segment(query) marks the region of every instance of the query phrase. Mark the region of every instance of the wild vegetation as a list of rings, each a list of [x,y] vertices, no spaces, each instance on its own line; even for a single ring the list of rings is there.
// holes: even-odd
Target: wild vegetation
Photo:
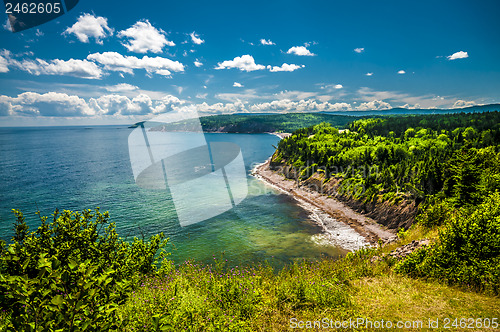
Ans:
[[[486,295],[448,287],[435,282],[421,282],[393,272],[394,261],[385,255],[390,248],[377,248],[360,250],[336,261],[328,259],[297,262],[278,271],[265,263],[254,266],[229,266],[223,256],[214,256],[214,264],[204,265],[189,261],[176,267],[163,255],[155,263],[154,256],[166,244],[160,235],[147,241],[137,240],[131,243],[125,243],[118,239],[106,213],[87,211],[80,213],[65,211],[60,214],[56,212],[51,222],[44,222],[35,232],[28,232],[21,213],[15,210],[17,216],[16,233],[12,244],[2,249],[0,284],[0,329],[7,331],[208,331],[254,331],[285,330],[298,324],[319,324],[323,327],[354,320],[404,322],[418,326],[438,317],[475,317],[491,327],[498,326],[497,314],[500,310],[500,300]],[[369,329],[363,322],[355,330]],[[95,232],[107,225],[106,230],[100,235]],[[412,241],[415,232],[403,241]],[[385,258],[374,261],[375,256]]]
[[[295,166],[305,181],[311,171],[328,175],[324,180],[338,182],[339,193],[360,201],[382,201],[397,205],[403,200],[419,201],[419,212],[411,230],[399,230],[400,240],[396,243],[350,253],[344,259],[296,262],[278,271],[265,263],[254,266],[233,266],[221,256],[214,256],[213,264],[202,265],[191,260],[175,267],[166,254],[167,241],[162,234],[129,242],[120,239],[108,214],[96,210],[55,212],[51,219],[41,216],[39,228],[30,232],[21,212],[15,209],[15,234],[10,244],[2,243],[0,258],[0,331],[174,331],[181,330],[204,331],[253,331],[286,330],[301,322],[318,322],[322,326],[359,318],[368,321],[410,322],[415,329],[415,322],[422,322],[424,329],[429,319],[451,318],[450,328],[465,328],[472,318],[489,329],[498,329],[500,265],[500,126],[500,113],[399,118],[363,119],[354,122],[343,132],[325,123],[298,130],[290,137],[281,141],[274,157],[279,162]],[[387,254],[396,247],[420,238],[430,238],[432,243],[399,260]],[[365,325],[357,325],[356,330],[370,329]]]
[[[500,112],[489,113],[399,117],[379,119],[364,119],[355,121],[343,132],[325,123],[296,131],[293,135],[281,141],[273,158],[274,162],[293,166],[298,172],[301,180],[306,180],[318,171],[327,174],[325,181],[336,181],[336,194],[364,203],[387,202],[396,206],[403,201],[413,201],[420,206],[416,221],[426,227],[440,227],[440,233],[433,245],[413,253],[408,259],[397,264],[396,270],[414,276],[431,278],[480,290],[488,290],[498,294],[500,283],[500,212],[499,208],[500,172]]]

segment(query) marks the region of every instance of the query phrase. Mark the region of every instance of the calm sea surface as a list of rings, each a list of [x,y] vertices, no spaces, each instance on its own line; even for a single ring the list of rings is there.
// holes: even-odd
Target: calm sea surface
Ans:
[[[313,240],[323,230],[309,218],[309,213],[295,203],[287,196],[248,175],[249,196],[235,208],[211,219],[185,227],[180,227],[170,194],[166,191],[153,191],[140,188],[135,184],[129,158],[128,139],[131,129],[121,126],[86,127],[0,128],[0,238],[8,242],[13,234],[12,225],[14,221],[13,208],[23,210],[32,231],[39,225],[39,220],[35,214],[37,210],[48,217],[56,209],[79,210],[100,207],[102,211],[109,211],[112,221],[116,222],[118,234],[125,238],[147,236],[161,232],[170,238],[169,250],[175,262],[180,263],[187,259],[210,262],[214,256],[223,256],[233,265],[267,261],[276,266],[298,259],[314,259],[323,255],[336,256],[344,254],[346,250]],[[274,151],[273,145],[277,145],[278,137],[266,134],[206,134],[207,141],[220,141],[236,143],[241,147],[246,168],[248,174],[254,165],[265,161]]]

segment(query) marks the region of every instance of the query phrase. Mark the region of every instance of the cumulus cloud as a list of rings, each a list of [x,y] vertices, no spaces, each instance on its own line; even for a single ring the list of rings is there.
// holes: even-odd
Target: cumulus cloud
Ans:
[[[263,45],[274,45],[276,44],[269,39],[269,40],[264,39],[260,39],[260,43]]]
[[[104,95],[98,98],[90,98],[88,101],[75,95],[69,95],[65,93],[50,92],[43,94],[31,92],[25,92],[16,97],[0,96],[0,116],[11,115],[51,117],[67,117],[84,116],[88,117],[106,115],[114,116],[129,115],[140,115],[155,114],[170,111],[183,104],[185,102],[172,95],[166,95],[159,99],[154,100],[149,96],[145,94],[140,94],[131,99],[125,96],[117,94]]]
[[[140,94],[132,99],[122,95],[114,94],[109,95],[105,95],[90,101],[99,112],[99,114],[110,115],[114,115],[118,114],[123,115],[142,115],[154,112],[153,111],[153,103],[150,97],[144,94]]]
[[[293,46],[295,47],[291,47],[287,52],[287,54],[293,54],[301,56],[314,56],[315,54],[310,52],[305,46]]]
[[[368,110],[381,110],[390,109],[392,108],[390,104],[386,102],[378,100],[373,100],[373,101],[361,103],[356,109],[361,111]]]
[[[214,68],[218,70],[223,69],[227,69],[236,68],[242,71],[250,72],[251,71],[268,69],[271,72],[292,72],[298,69],[305,67],[304,65],[300,65],[283,63],[281,66],[273,66],[269,65],[265,66],[260,64],[256,64],[254,58],[250,55],[244,55],[240,57],[236,57],[232,60],[227,60],[220,63]]]
[[[244,113],[248,112],[244,103],[240,101],[237,101],[233,103],[221,103],[209,104],[205,102],[196,105],[197,111],[202,114],[225,114],[240,113]]]
[[[62,34],[74,34],[80,41],[84,43],[88,43],[90,37],[94,38],[97,44],[103,44],[102,39],[112,35],[114,30],[108,26],[107,20],[108,19],[100,16],[95,16],[87,13],[78,17],[77,22],[72,26],[67,28]],[[38,29],[37,34],[38,36]]]
[[[191,39],[193,43],[199,45],[205,42],[203,39],[199,38],[199,36],[194,32],[193,31],[190,35]]]
[[[364,52],[365,49],[363,48],[356,48],[353,50],[357,53],[361,53]]]
[[[197,60],[195,62],[194,60],[194,64],[196,67],[200,67],[203,66],[203,63]]]
[[[337,84],[333,87],[336,89],[342,89],[343,87],[343,85],[339,84]]]
[[[264,65],[256,64],[254,58],[250,55],[247,54],[240,57],[236,57],[232,60],[227,60],[220,63],[214,68],[219,70],[222,69],[228,69],[235,68],[241,70],[239,71],[244,71],[248,72],[258,70],[262,70],[266,68]]]
[[[180,62],[161,57],[151,57],[145,56],[141,58],[138,58],[134,56],[124,56],[116,52],[105,52],[103,53],[94,53],[87,56],[87,59],[97,62],[104,66],[105,69],[113,71],[117,71],[132,74],[135,69],[145,69],[149,74],[154,73],[165,76],[171,76],[171,71],[180,72],[184,71],[184,65]]]
[[[120,84],[119,84],[111,86],[107,86],[104,88],[108,91],[113,92],[128,91],[132,91],[140,89],[136,86],[126,83],[122,83]]]
[[[233,83],[233,87],[237,87],[240,88],[244,86],[240,83],[236,82],[235,82]]]
[[[291,64],[283,63],[282,66],[272,66],[268,65],[267,68],[271,72],[292,72],[298,69],[305,67],[304,65],[300,66],[295,64]]]
[[[38,58],[34,60],[26,59],[19,61],[15,59],[10,59],[9,62],[12,66],[36,76],[41,75],[65,75],[89,79],[100,79],[103,75],[103,71],[95,63],[85,60],[74,59],[64,60],[57,59],[46,61]]]
[[[318,102],[312,99],[302,99],[298,101],[293,101],[289,99],[283,99],[281,100],[274,100],[269,102],[254,104],[249,107],[249,111],[258,113],[263,112],[307,112],[328,111],[332,112],[339,111],[348,111],[352,109],[350,104],[346,103],[340,103]]]
[[[95,111],[90,107],[88,105],[84,99],[74,95],[69,95],[62,93],[50,92],[42,94],[31,92],[25,92],[15,97],[1,96],[2,103],[6,104],[11,114],[23,115],[44,116],[86,116],[95,115]]]
[[[364,75],[368,76],[372,76],[373,74],[373,72],[369,72]]]
[[[452,60],[468,58],[468,53],[463,51],[458,51],[460,52],[456,52],[451,55],[447,56],[448,61],[449,60]]]
[[[404,104],[406,105],[401,106],[401,108],[410,109],[418,109],[422,108],[420,104],[418,103],[416,104],[413,105],[413,106],[409,104]]]
[[[473,101],[458,100],[454,103],[453,108],[464,108],[473,106],[477,105],[477,103]]]
[[[147,19],[143,21],[138,21],[131,27],[118,33],[118,37],[123,38],[128,38],[127,42],[122,42],[122,45],[126,47],[128,51],[139,53],[148,53],[146,52],[158,53],[162,52],[162,48],[165,46],[175,46],[175,43],[166,39],[166,34],[163,30],[155,28]]]
[[[398,73],[399,74],[405,74],[407,73],[403,70],[399,70]]]

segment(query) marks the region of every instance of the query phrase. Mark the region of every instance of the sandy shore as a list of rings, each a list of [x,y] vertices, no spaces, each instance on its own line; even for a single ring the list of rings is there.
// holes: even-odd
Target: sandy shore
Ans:
[[[286,177],[269,169],[269,160],[253,169],[252,174],[262,180],[288,194],[293,196],[302,206],[304,202],[322,211],[343,224],[347,225],[364,238],[369,243],[373,245],[377,243],[380,238],[384,243],[393,240],[395,236],[395,232],[387,229],[370,218],[354,211],[343,203],[335,199],[303,187],[298,187],[296,181],[284,178]],[[351,250],[354,248],[346,248]]]
[[[291,133],[287,133],[275,132],[272,132],[268,133],[279,137],[282,139],[286,137],[288,137],[292,135]]]

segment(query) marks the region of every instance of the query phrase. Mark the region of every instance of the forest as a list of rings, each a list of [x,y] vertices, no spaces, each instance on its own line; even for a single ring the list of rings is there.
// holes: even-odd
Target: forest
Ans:
[[[400,263],[397,268],[411,275],[436,278],[478,289],[491,289],[495,292],[499,290],[500,274],[500,212],[499,208],[500,172],[500,111],[482,113],[378,118],[357,120],[351,123],[348,130],[341,131],[327,123],[321,124],[298,130],[291,136],[280,141],[272,162],[293,166],[299,173],[300,180],[305,181],[319,171],[326,174],[325,182],[337,180],[336,195],[363,203],[386,202],[396,206],[403,201],[412,201],[419,207],[414,221],[428,228],[438,227],[441,232],[438,239],[432,246],[414,253],[411,257]]]
[[[259,133],[282,132],[290,133],[299,129],[319,124],[323,122],[327,122],[339,128],[344,128],[351,122],[362,117],[349,116],[347,115],[336,115],[321,113],[289,113],[287,114],[239,114],[223,115],[205,116],[200,118],[200,122],[204,132],[246,133]],[[197,123],[192,120],[186,120],[156,127],[151,130],[163,130],[174,131],[187,130]]]

